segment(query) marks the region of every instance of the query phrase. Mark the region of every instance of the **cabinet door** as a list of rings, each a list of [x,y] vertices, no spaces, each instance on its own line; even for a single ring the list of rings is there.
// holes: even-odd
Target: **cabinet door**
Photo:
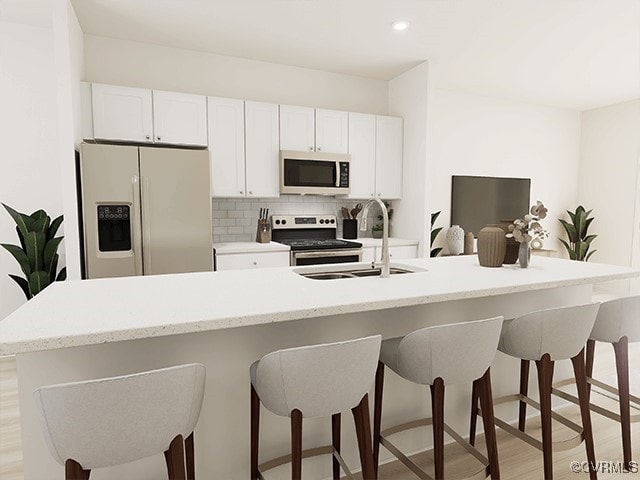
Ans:
[[[349,198],[360,199],[373,198],[376,189],[375,180],[376,154],[376,119],[375,115],[353,113],[349,113],[349,118],[348,127],[349,131],[348,138],[349,151],[347,152],[351,155],[350,172],[350,191]]]
[[[273,267],[289,267],[289,252],[270,252],[268,253],[256,253],[238,254],[216,255],[216,271],[234,270],[243,269],[270,268]]]
[[[340,111],[330,110],[316,109],[316,152],[341,153],[348,153],[348,113]]]
[[[278,105],[267,103],[252,102],[246,101],[245,106],[245,127],[246,149],[245,156],[247,196],[258,197],[279,197],[279,152],[278,129]]]
[[[313,108],[294,106],[280,105],[280,149],[285,150],[308,151],[315,151],[315,123],[314,119],[315,113]]]
[[[145,89],[115,86],[93,83],[92,88],[93,126],[95,139],[153,143],[152,90]]]
[[[362,250],[362,262],[368,262],[366,263],[374,262],[376,259],[376,255],[375,257],[376,252],[375,247],[371,246],[372,247],[363,247]]]
[[[212,197],[232,197],[245,196],[245,135],[244,100],[214,97],[208,97],[208,116],[209,150],[211,165],[211,179]]]
[[[153,90],[154,143],[202,146],[207,146],[207,119],[206,96]]]
[[[403,157],[403,122],[402,118],[386,116],[376,116],[376,195],[381,198],[388,199],[400,199],[402,195]]]
[[[408,246],[397,246],[389,247],[389,254],[391,260],[397,260],[404,259],[417,258],[418,254],[418,245],[410,245]],[[380,254],[382,250],[377,248],[377,252]]]

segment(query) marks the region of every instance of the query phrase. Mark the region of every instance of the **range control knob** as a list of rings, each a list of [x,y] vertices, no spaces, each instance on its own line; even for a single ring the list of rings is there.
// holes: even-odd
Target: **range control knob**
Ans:
[[[336,223],[335,222],[335,219],[331,219],[330,222],[332,224]]]
[[[320,219],[319,222],[320,224],[324,224],[325,222],[325,220],[324,219]]]
[[[279,219],[277,220],[275,220],[275,224],[279,225],[281,222]]]
[[[286,225],[287,222],[284,218],[281,223],[283,224],[281,225]]]

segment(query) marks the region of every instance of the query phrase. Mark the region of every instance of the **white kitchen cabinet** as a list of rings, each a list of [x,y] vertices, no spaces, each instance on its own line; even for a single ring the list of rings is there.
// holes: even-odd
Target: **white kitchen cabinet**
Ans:
[[[153,113],[154,143],[196,146],[207,146],[207,105],[205,96],[181,93],[153,90]]]
[[[284,105],[280,105],[279,109],[280,113],[280,124],[279,129],[280,145],[280,149],[284,150],[307,151],[315,151],[315,113],[314,108]]]
[[[317,152],[338,153],[348,153],[348,134],[349,130],[348,123],[348,113],[341,111],[320,109],[316,109],[315,114],[315,146]]]
[[[385,199],[400,199],[402,195],[403,155],[403,118],[386,116],[376,116],[376,174],[375,176],[376,196]]]
[[[215,97],[208,97],[208,137],[211,167],[211,175],[212,197],[242,197],[246,196],[245,173],[245,108],[243,100]]]
[[[373,198],[375,194],[376,138],[376,116],[370,114],[348,113],[348,152],[351,156],[350,169],[350,193],[347,198],[362,199]]]
[[[92,89],[93,133],[96,139],[105,140],[128,141],[140,143],[153,143],[153,116],[152,93],[150,89],[145,89],[98,84],[94,83]]]
[[[285,251],[280,252],[252,253],[229,254],[223,255],[216,254],[216,271],[263,268],[278,267],[284,267],[289,266],[289,253]]]
[[[88,82],[80,82],[81,119],[81,129],[82,139],[89,140],[94,140],[93,123],[92,98],[92,85]]]
[[[250,197],[279,197],[279,127],[278,104],[245,101],[245,142],[246,194]]]
[[[418,245],[410,245],[406,246],[389,246],[389,253],[391,261],[403,259],[417,258],[418,254]],[[381,254],[381,249],[376,249],[378,256]]]
[[[362,252],[362,262],[369,262],[367,263],[373,262],[376,260],[375,251],[375,247],[364,247],[363,245]]]

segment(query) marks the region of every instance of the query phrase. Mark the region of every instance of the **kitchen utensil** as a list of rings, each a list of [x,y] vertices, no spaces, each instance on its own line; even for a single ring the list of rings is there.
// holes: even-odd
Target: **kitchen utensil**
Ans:
[[[341,210],[342,214],[344,219],[348,219],[350,218],[348,209],[346,207],[342,207]]]
[[[359,203],[351,210],[351,217],[352,219],[356,219],[358,214],[359,214],[362,209],[362,205],[363,204]]]

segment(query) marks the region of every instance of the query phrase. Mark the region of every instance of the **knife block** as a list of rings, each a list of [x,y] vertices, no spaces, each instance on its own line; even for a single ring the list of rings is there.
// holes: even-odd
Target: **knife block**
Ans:
[[[256,242],[261,243],[271,243],[271,225],[269,220],[258,220],[256,238]]]

